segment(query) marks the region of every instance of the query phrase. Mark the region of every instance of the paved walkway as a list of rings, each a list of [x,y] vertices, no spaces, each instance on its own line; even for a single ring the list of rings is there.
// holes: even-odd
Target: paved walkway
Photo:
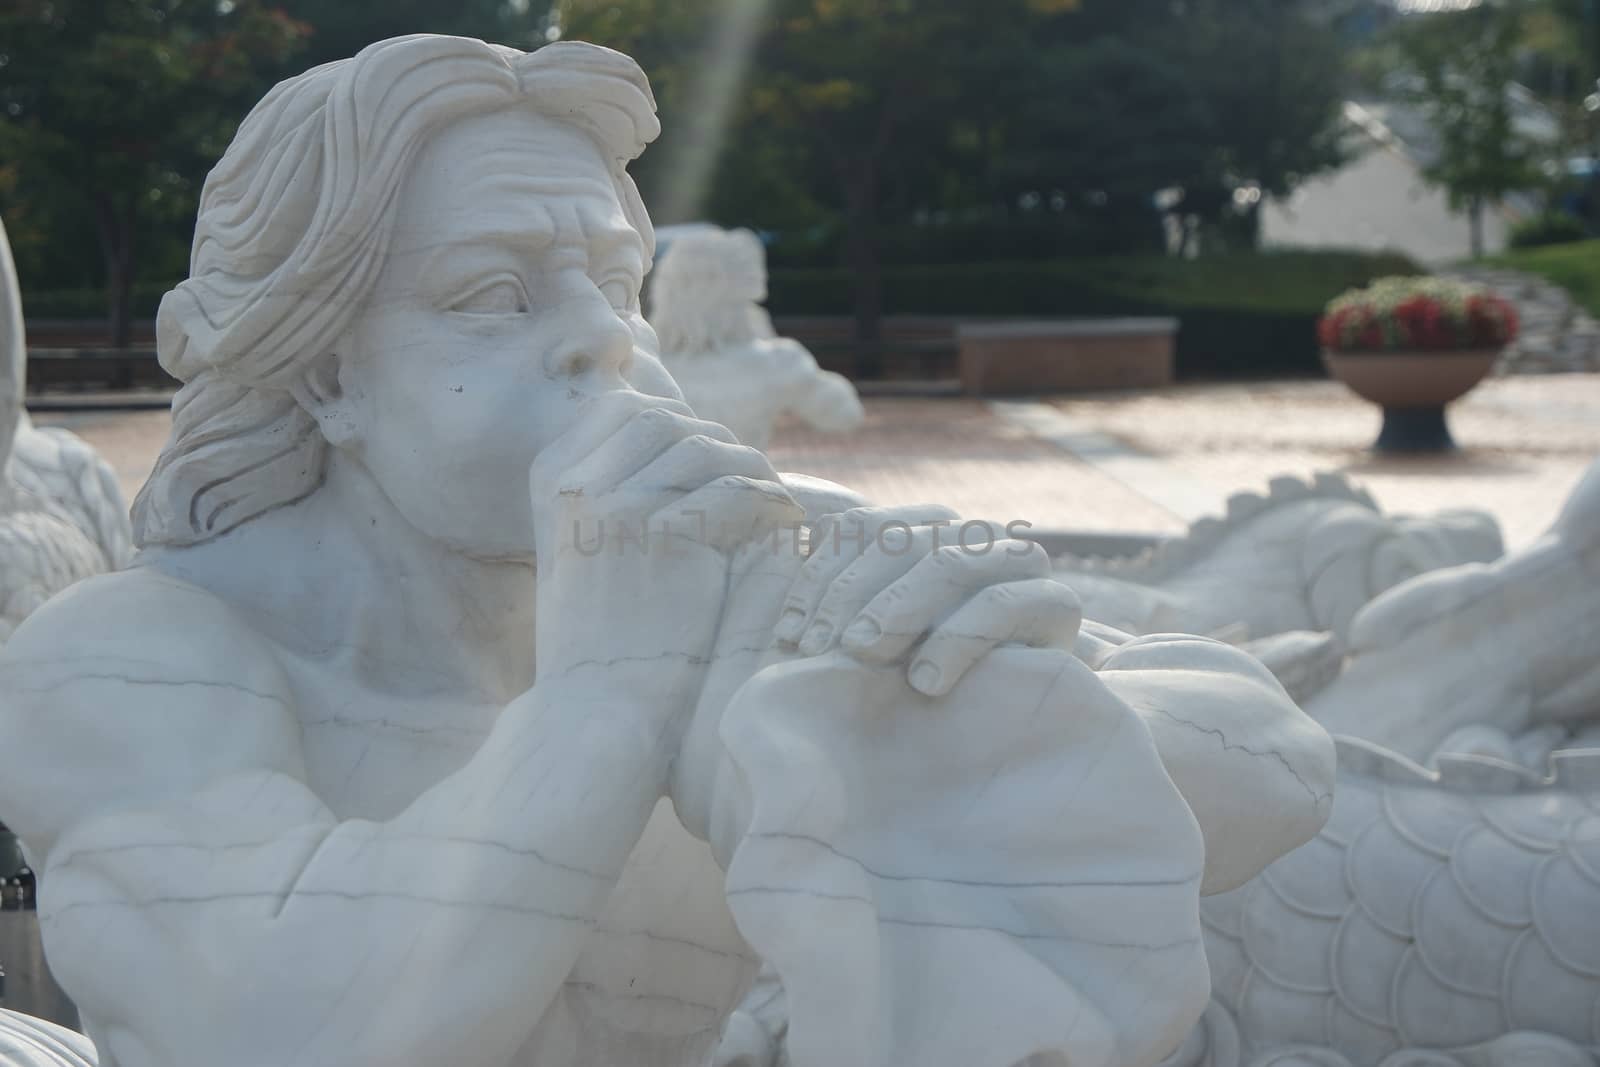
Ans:
[[[1600,374],[1492,378],[1451,408],[1450,423],[1461,452],[1437,457],[1379,458],[1365,450],[1380,427],[1379,412],[1330,381],[1224,386],[1190,386],[1149,394],[1055,400],[1058,409],[1126,443],[1131,449],[1163,461],[1175,475],[1210,489],[1220,499],[1241,488],[1261,488],[1273,475],[1338,470],[1366,486],[1386,509],[1413,512],[1473,506],[1491,512],[1500,520],[1509,544],[1525,544],[1545,531],[1579,477],[1600,454]]]
[[[1379,413],[1334,381],[1185,386],[1154,392],[1065,397],[1024,404],[924,399],[868,399],[869,422],[856,438],[832,438],[791,427],[779,435],[772,450],[777,465],[842,482],[885,504],[937,499],[967,514],[1025,518],[1040,527],[1176,532],[1197,515],[1220,512],[1233,491],[1263,488],[1275,475],[1341,471],[1368,488],[1386,509],[1412,513],[1471,506],[1494,513],[1512,545],[1526,544],[1546,529],[1582,473],[1600,454],[1600,373],[1492,379],[1453,407],[1449,418],[1461,451],[1438,457],[1380,458],[1367,451],[1380,426]]]
[[[1600,453],[1600,373],[1491,379],[1452,409],[1452,428],[1463,449],[1452,456],[1381,460],[1365,450],[1378,431],[1378,412],[1331,382],[1186,386],[1155,393],[1104,394],[1005,404],[955,398],[868,398],[866,425],[856,434],[837,438],[786,425],[771,450],[776,467],[839,481],[882,505],[942,501],[963,514],[1003,522],[1021,519],[1039,528],[1178,533],[1193,516],[1221,510],[1229,493],[1263,488],[1274,475],[1341,470],[1368,487],[1389,510],[1419,512],[1451,507],[1479,507],[1497,515],[1511,544],[1526,544],[1546,528],[1583,471]],[[165,411],[36,413],[37,423],[66,425],[89,440],[113,463],[130,500],[144,480],[168,433]]]

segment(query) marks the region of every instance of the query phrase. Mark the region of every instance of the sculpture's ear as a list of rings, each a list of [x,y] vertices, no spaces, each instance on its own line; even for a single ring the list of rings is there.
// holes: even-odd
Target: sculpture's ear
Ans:
[[[291,387],[291,392],[298,404],[313,417],[326,440],[335,447],[348,447],[360,437],[360,426],[356,414],[347,401],[340,377],[341,361],[337,354],[331,352],[319,357],[308,366]]]

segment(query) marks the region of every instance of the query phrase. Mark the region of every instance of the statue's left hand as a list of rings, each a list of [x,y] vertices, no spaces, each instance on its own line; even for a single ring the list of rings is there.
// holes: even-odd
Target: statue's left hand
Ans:
[[[810,533],[809,552],[802,557],[780,542],[755,541],[738,554],[711,664],[676,764],[671,791],[683,823],[702,838],[711,835],[711,814],[726,766],[719,734],[721,719],[735,693],[762,668],[839,650],[863,666],[898,665],[915,689],[925,696],[946,696],[978,662],[1002,645],[1071,649],[1082,617],[1075,592],[1050,578],[1049,559],[1038,545],[995,536],[992,527],[958,527],[954,513],[937,505],[895,508],[857,508],[824,517]],[[956,538],[966,529],[965,548]]]
[[[1209,988],[1197,904],[1204,863],[1201,833],[1137,713],[1080,660],[1065,651],[1002,647],[981,658],[949,693],[934,698],[913,690],[901,665],[867,666],[838,650],[767,666],[736,693],[721,722],[720,735],[732,769],[713,822],[713,848],[727,871],[726,896],[742,937],[769,967],[762,1000],[747,1000],[716,1064],[792,1063],[796,1067],[1001,1067],[1037,1061],[1087,1067],[1148,1067],[1171,1051],[1203,1010]]]
[[[1074,591],[1052,578],[1049,559],[1040,545],[1007,537],[985,522],[956,526],[947,510],[923,507],[899,509],[860,508],[828,517],[812,532],[810,553],[792,584],[773,637],[780,657],[817,656],[836,648],[864,663],[881,665],[907,660],[910,685],[928,697],[946,695],[974,665],[1000,645],[1071,649],[1081,621],[1081,607]]]

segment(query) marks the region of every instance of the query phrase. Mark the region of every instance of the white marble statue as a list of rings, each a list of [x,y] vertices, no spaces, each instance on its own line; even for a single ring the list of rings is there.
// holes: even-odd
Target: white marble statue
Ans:
[[[1214,1001],[1169,1067],[1593,1067],[1600,1055],[1600,697],[1600,473],[1597,462],[1544,539],[1500,561],[1438,570],[1382,593],[1346,627],[1354,652],[1343,662],[1341,645],[1283,640],[1284,663],[1293,675],[1297,650],[1319,667],[1332,646],[1335,678],[1312,685],[1311,710],[1338,734],[1340,763],[1332,816],[1315,841],[1277,860],[1245,886],[1201,901]],[[771,976],[764,976],[730,1029],[758,1067],[778,1062],[764,1036],[783,1030],[782,996]],[[1277,482],[1270,498],[1239,497],[1231,513],[1272,518],[1272,501],[1304,501],[1307,488]],[[1281,532],[1296,551],[1337,557],[1312,536],[1303,544],[1287,536],[1306,529],[1289,522]],[[1320,482],[1316,498],[1331,507],[1349,496],[1342,484]],[[1224,526],[1198,530],[1206,545],[1218,544]],[[1135,598],[1122,609],[1134,612],[1149,601]],[[1106,586],[1101,608],[1117,610]]]
[[[111,469],[87,444],[65,430],[33,428],[25,410],[26,348],[21,299],[14,265],[4,227],[0,224],[0,642],[37,607],[71,583],[125,564],[132,550],[127,511]]]
[[[1258,663],[1229,646],[1198,638],[1130,638],[1087,622],[1038,547],[1001,539],[984,551],[934,546],[945,509],[866,509],[838,488],[776,475],[763,456],[683,406],[637,305],[652,230],[625,166],[658,131],[647,81],[626,56],[573,42],[525,53],[466,39],[419,35],[387,41],[278,85],[248,117],[203,190],[189,278],[162,301],[159,357],[182,382],[171,437],[134,511],[141,552],[128,570],[82,582],[32,615],[0,653],[0,810],[38,871],[45,952],[97,1045],[99,1067],[578,1067],[701,1067],[729,1024],[727,1049],[758,1034],[793,1067],[1140,1067],[1175,1049],[1207,1003],[1198,896],[1235,887],[1317,831],[1331,805],[1333,746]],[[784,1002],[782,1032],[768,1035],[740,1005],[761,968]],[[43,1049],[22,1067],[79,1062]]]
[[[1334,815],[1316,841],[1279,860],[1242,889],[1202,901],[1214,1001],[1171,1067],[1593,1067],[1600,1044],[1600,836],[1595,830],[1600,797],[1600,752],[1568,753],[1548,781],[1481,756],[1441,757],[1435,773],[1379,748],[1343,738]]]
[[[0,1063],[8,1067],[28,1067],[35,1064],[47,1064],[51,1067],[96,1067],[96,1052],[89,1040],[80,1034],[44,1020],[0,1009]]]
[[[1600,469],[1598,462],[1583,479],[1550,532],[1533,545],[1492,563],[1463,565],[1415,578],[1381,595],[1354,618],[1344,670],[1309,701],[1310,710],[1340,737],[1340,767],[1333,815],[1316,841],[1279,860],[1244,888],[1202,902],[1215,1001],[1181,1053],[1169,1061],[1176,1067],[1592,1067],[1600,1050],[1600,685]]]
[[[1293,477],[1275,478],[1266,494],[1242,492],[1230,498],[1226,516],[1198,521],[1183,535],[1129,560],[1058,557],[1057,572],[1079,595],[1086,615],[1132,633],[1228,634],[1255,641],[1297,631],[1328,632],[1343,640],[1356,613],[1377,595],[1421,573],[1465,563],[1493,561],[1504,552],[1497,523],[1486,513],[1463,510],[1422,517],[1384,515],[1370,496],[1338,475],[1324,474],[1309,483]]]
[[[1333,730],[1375,742],[1414,760],[1424,760],[1465,729],[1490,728],[1508,739],[1555,738],[1600,722],[1600,465],[1597,461],[1579,482],[1552,528],[1532,545],[1497,561],[1437,571],[1405,583],[1373,601],[1357,615],[1350,628],[1348,661],[1338,678],[1314,697],[1309,710]],[[1514,747],[1486,748],[1482,754],[1514,758]]]
[[[824,432],[843,433],[859,427],[864,411],[853,385],[841,375],[821,370],[810,352],[793,339],[778,337],[762,304],[768,298],[765,248],[749,230],[726,231],[708,227],[683,231],[656,267],[652,279],[649,319],[658,336],[662,359],[698,417],[727,426],[743,444],[765,450],[779,416],[790,413]]]

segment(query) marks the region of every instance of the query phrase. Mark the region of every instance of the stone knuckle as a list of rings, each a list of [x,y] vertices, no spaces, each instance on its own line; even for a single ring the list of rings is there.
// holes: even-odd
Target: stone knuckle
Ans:
[[[665,408],[649,408],[636,415],[632,420],[635,426],[648,431],[653,431],[684,426],[689,421]]]
[[[1003,583],[986,587],[977,594],[977,598],[984,602],[998,606],[1010,607],[1016,605],[1024,599],[1024,593],[1016,587],[1015,583]]]
[[[910,604],[910,597],[908,587],[898,583],[877,596],[873,603],[884,617],[898,617]]]
[[[690,433],[674,446],[674,450],[697,457],[715,455],[722,449],[730,447],[703,433]]]

